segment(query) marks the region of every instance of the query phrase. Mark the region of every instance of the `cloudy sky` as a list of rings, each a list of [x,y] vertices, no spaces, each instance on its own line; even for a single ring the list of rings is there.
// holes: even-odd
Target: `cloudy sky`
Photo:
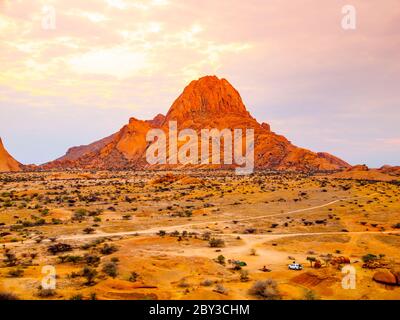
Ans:
[[[151,118],[158,113],[165,113],[187,83],[204,75],[213,74],[227,79],[238,89],[248,109],[258,120],[270,123],[273,131],[284,135],[296,145],[316,151],[328,151],[354,164],[365,163],[371,166],[400,163],[400,0],[301,0],[79,0],[0,0],[0,135],[9,151],[22,163],[43,163],[62,155],[68,147],[88,143],[117,131],[132,116],[142,119]],[[349,4],[356,9],[356,30],[342,29],[343,6]]]

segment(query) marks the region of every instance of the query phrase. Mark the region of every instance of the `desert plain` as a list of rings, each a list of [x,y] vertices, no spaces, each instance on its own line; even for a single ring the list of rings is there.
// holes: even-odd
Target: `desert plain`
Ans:
[[[398,180],[382,181],[316,173],[301,173],[260,170],[249,176],[236,176],[233,170],[203,170],[147,171],[79,171],[3,173],[0,177],[0,296],[9,299],[111,299],[116,300],[125,299],[203,299],[207,300],[260,299],[308,300],[319,299],[400,299],[399,277],[400,273],[400,188]],[[294,262],[301,264],[304,270],[289,270],[288,265]],[[54,288],[45,287],[50,273],[54,275]]]

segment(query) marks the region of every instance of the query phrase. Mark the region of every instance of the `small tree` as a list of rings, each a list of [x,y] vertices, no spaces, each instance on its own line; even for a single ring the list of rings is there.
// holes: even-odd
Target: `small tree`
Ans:
[[[24,274],[24,270],[19,268],[15,269],[9,270],[8,275],[9,277],[16,278],[22,277]]]
[[[95,293],[91,293],[90,296],[90,300],[97,300],[97,294]]]
[[[64,252],[72,251],[72,249],[73,249],[71,245],[62,243],[57,243],[59,244],[55,244],[48,247],[48,251],[53,255]]]
[[[104,264],[102,271],[112,278],[116,278],[117,274],[118,274],[117,269],[117,265],[115,263],[111,262]]]
[[[83,268],[82,272],[82,276],[86,278],[87,282],[84,284],[88,285],[92,285],[94,282],[95,277],[96,279],[97,274],[98,274],[96,269],[87,266]]]
[[[322,257],[322,258],[326,266],[330,266],[328,265],[330,264],[332,260],[332,255],[330,254],[328,254]]]
[[[86,234],[92,234],[96,231],[94,230],[96,229],[89,227],[86,228],[82,231]]]
[[[160,237],[164,237],[166,235],[166,231],[164,230],[159,230],[158,234]]]
[[[139,274],[135,272],[131,272],[131,274],[129,278],[129,281],[132,282],[136,282],[138,280],[139,276]]]
[[[81,221],[87,216],[88,212],[86,209],[77,209],[72,217],[72,220],[76,220]]]
[[[249,272],[246,270],[241,270],[240,273],[240,278],[241,282],[246,282],[250,280],[249,276]]]
[[[4,258],[4,263],[8,266],[15,266],[17,263],[17,258],[15,254],[9,251],[6,251],[4,255],[5,259]]]
[[[309,290],[307,289],[304,294],[304,300],[316,300],[318,299],[315,292],[313,290]]]
[[[216,260],[217,260],[218,263],[222,265],[225,265],[225,257],[223,255],[219,255]]]
[[[310,256],[305,259],[310,262],[311,268],[313,266],[313,262],[317,261],[316,260],[316,258],[314,257],[310,257]]]
[[[85,254],[83,258],[86,263],[86,264],[96,266],[98,265],[100,261],[100,257],[97,256],[93,254]]]
[[[376,255],[372,254],[369,253],[369,254],[364,255],[362,258],[363,262],[366,263],[370,262],[371,261],[378,260],[378,257]]]
[[[118,251],[117,247],[113,245],[110,245],[106,243],[100,250],[100,252],[104,255],[109,255],[117,251]]]
[[[250,251],[250,255],[252,256],[256,256],[257,254],[257,253],[256,249],[252,248]]]
[[[206,241],[209,241],[211,237],[211,233],[210,232],[206,232],[202,235],[202,239]]]
[[[219,239],[213,238],[209,240],[209,243],[210,247],[214,248],[218,248],[226,246],[225,245],[224,241],[221,239]]]

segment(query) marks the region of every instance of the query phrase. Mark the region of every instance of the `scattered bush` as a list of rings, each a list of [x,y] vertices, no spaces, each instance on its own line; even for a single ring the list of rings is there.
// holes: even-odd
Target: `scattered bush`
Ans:
[[[225,294],[225,296],[228,292],[228,290],[221,284],[217,284],[214,290],[216,292],[221,294]]]
[[[201,284],[203,286],[209,287],[210,286],[214,283],[212,280],[206,279],[202,281]]]
[[[108,263],[107,263],[103,266],[102,271],[109,276],[113,278],[116,278],[117,274],[118,274],[117,269],[117,265],[115,263],[111,262],[110,262]]]
[[[72,217],[72,220],[76,220],[80,221],[84,220],[88,213],[89,212],[85,209],[77,209]]]
[[[45,289],[41,287],[43,286],[39,286],[38,290],[37,295],[38,296],[42,298],[46,298],[55,296],[56,294],[55,290],[51,289]]]
[[[225,257],[223,255],[219,255],[216,260],[216,262],[222,265],[225,265]]]
[[[131,272],[129,279],[130,282],[136,282],[138,280],[139,276],[139,274],[135,272]]]
[[[316,293],[312,290],[309,290],[307,289],[304,294],[304,300],[318,300]]]
[[[256,249],[252,248],[250,251],[250,255],[252,256],[256,256],[257,254],[257,253]]]
[[[162,230],[161,229],[158,233],[158,234],[160,237],[164,237],[166,235],[166,231]]]
[[[22,277],[24,273],[24,270],[19,268],[15,269],[13,269],[8,272],[8,276],[14,278]]]
[[[6,265],[10,267],[15,266],[17,263],[17,258],[15,254],[9,251],[7,251],[4,253],[5,259],[3,260]]]
[[[98,265],[100,261],[100,257],[97,256],[92,254],[86,254],[84,255],[84,259],[86,263],[86,264],[91,265],[97,266]]]
[[[310,257],[310,256],[305,259],[310,262],[311,268],[313,264],[315,262],[316,262],[317,259],[314,257]]]
[[[241,282],[246,282],[250,280],[249,276],[249,272],[246,270],[241,270],[240,273],[240,278]]]
[[[178,287],[182,288],[186,288],[190,287],[190,285],[187,281],[186,279],[182,279],[178,284]]]
[[[378,260],[378,257],[376,255],[372,254],[369,253],[369,254],[364,255],[362,258],[363,262],[366,263],[370,262],[371,261]]]
[[[104,255],[109,255],[117,251],[118,251],[117,247],[113,245],[110,245],[106,243],[100,250],[100,253]]]
[[[96,269],[87,266],[83,268],[82,272],[82,276],[86,278],[87,282],[84,284],[88,285],[92,285],[94,282],[95,277],[96,279],[97,274],[98,274]]]
[[[60,256],[58,257],[61,263],[71,263],[75,264],[80,262],[84,259],[80,256],[72,255],[66,255],[64,256]]]
[[[86,234],[92,234],[96,231],[94,230],[96,229],[89,227],[86,228],[82,231]]]
[[[56,255],[58,253],[66,252],[71,251],[72,251],[72,246],[68,244],[60,243],[56,244],[55,244],[48,247],[48,253],[49,251],[52,255]]]
[[[279,300],[281,299],[281,295],[278,290],[276,281],[275,281],[271,279],[268,279],[264,281],[257,281],[248,292],[252,295],[257,296],[264,298],[268,300]]]
[[[19,299],[15,294],[7,292],[0,292],[0,301],[13,300],[19,300]]]
[[[210,247],[214,248],[218,248],[226,246],[225,245],[224,241],[221,239],[219,239],[213,238],[209,240],[209,243]]]

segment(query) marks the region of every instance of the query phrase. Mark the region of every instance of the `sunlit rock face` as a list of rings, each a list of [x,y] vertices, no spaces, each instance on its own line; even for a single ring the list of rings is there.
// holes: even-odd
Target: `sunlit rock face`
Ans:
[[[0,172],[12,172],[19,171],[21,170],[21,166],[19,162],[14,159],[7,151],[4,146],[2,141],[0,137]]]
[[[75,147],[68,150],[65,156],[42,166],[47,169],[58,168],[112,169],[133,168],[144,168],[149,167],[145,155],[150,143],[146,141],[146,133],[153,128],[160,128],[168,135],[170,121],[177,121],[178,130],[193,129],[198,133],[202,129],[243,129],[253,129],[255,145],[254,154],[256,168],[304,171],[327,170],[335,170],[350,167],[347,163],[327,153],[317,153],[304,149],[295,146],[284,137],[271,131],[269,124],[265,123],[260,124],[247,110],[238,91],[225,79],[220,79],[215,76],[206,76],[191,82],[174,102],[165,116],[160,114],[153,119],[144,121],[133,118],[118,132],[108,137],[86,146]]]

